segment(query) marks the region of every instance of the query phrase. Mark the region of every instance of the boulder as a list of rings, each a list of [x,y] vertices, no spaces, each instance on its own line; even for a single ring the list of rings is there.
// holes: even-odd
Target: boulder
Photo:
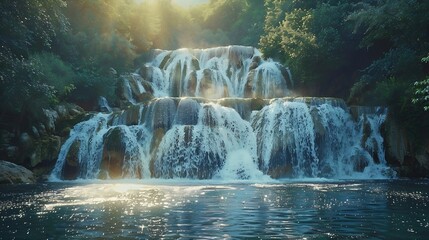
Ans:
[[[43,114],[41,119],[43,124],[48,132],[54,132],[55,130],[55,124],[58,118],[59,118],[59,114],[55,110],[51,109],[42,109]]]
[[[151,84],[147,81],[143,79],[140,75],[136,74],[128,74],[126,75],[122,75],[117,84],[116,88],[116,92],[118,103],[121,108],[125,108],[126,106],[133,105],[139,102],[147,102],[153,98],[153,90]]]
[[[104,140],[102,158],[100,169],[100,173],[99,178],[107,178],[107,176],[113,179],[122,178],[122,170],[124,163],[125,153],[126,147],[123,141],[123,133],[119,127],[110,129],[105,135]]]
[[[196,125],[198,122],[198,115],[201,108],[200,104],[193,99],[188,98],[184,98],[182,99],[181,99],[178,105],[175,120],[175,124],[184,125]]]
[[[176,103],[173,99],[169,98],[162,98],[156,100],[152,103],[151,104],[153,116],[153,124],[152,122],[153,129],[156,129],[161,128],[166,130],[170,129],[173,124],[176,113],[177,108]]]
[[[75,140],[72,144],[67,154],[65,161],[65,163],[62,170],[62,178],[65,180],[72,180],[76,179],[79,175],[80,171],[79,156],[79,151],[81,143],[79,140]]]
[[[17,183],[34,183],[35,179],[33,173],[29,170],[23,167],[7,161],[0,160],[0,184]]]
[[[61,146],[62,142],[60,137],[52,135],[53,136],[48,136],[36,141],[35,146],[35,151],[32,158],[30,163],[32,168],[34,168],[40,165],[49,166],[53,167],[58,156]]]

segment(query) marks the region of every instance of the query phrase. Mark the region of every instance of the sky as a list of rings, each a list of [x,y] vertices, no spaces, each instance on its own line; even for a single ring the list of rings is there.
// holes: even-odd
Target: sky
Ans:
[[[208,3],[210,1],[208,0],[172,0],[172,2],[183,7],[187,7],[195,5],[200,4]]]

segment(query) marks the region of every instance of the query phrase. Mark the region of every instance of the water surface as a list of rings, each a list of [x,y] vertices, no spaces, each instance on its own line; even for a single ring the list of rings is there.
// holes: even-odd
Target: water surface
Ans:
[[[238,239],[297,239],[423,239],[429,235],[429,181],[388,180],[376,181],[283,181],[262,183],[168,180],[170,181],[122,181],[116,182],[106,181],[45,183],[28,185],[9,185],[0,187],[0,239],[59,239],[65,237],[69,239],[195,239]]]

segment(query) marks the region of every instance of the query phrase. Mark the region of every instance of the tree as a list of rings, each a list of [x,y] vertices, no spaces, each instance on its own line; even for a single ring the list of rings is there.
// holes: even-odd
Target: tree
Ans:
[[[268,0],[265,5],[267,12],[264,29],[265,33],[261,38],[260,45],[264,55],[278,59],[291,68],[292,73],[299,84],[300,90],[306,94],[318,96],[328,96],[345,97],[347,91],[353,83],[353,78],[358,68],[364,64],[362,51],[356,48],[358,41],[358,36],[353,35],[350,30],[350,26],[346,19],[355,6],[349,1],[286,1]],[[355,59],[358,61],[349,61]]]
[[[429,76],[426,76],[425,80],[417,81],[413,84],[415,85],[415,90],[414,94],[413,103],[417,104],[418,103],[422,103],[423,105],[424,110],[427,111],[429,110]],[[422,62],[427,63],[429,63],[429,55],[426,57],[422,58]]]
[[[49,51],[52,47],[58,35],[68,30],[69,24],[62,11],[66,5],[64,1],[58,0],[25,0],[21,1],[0,1],[0,10],[2,13],[0,21],[0,43],[1,47],[0,56],[0,91],[1,115],[10,114],[21,114],[25,112],[25,108],[30,109],[37,103],[42,102],[45,104],[55,99],[56,91],[54,87],[49,85],[43,80],[41,71],[27,58],[34,53],[41,51]],[[37,99],[45,99],[42,101],[37,101]]]

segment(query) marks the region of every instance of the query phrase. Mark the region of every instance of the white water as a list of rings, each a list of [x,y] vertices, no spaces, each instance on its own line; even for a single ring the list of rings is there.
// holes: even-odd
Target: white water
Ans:
[[[261,62],[254,70],[250,69],[253,57],[261,57],[261,53],[253,47],[233,46],[228,47],[224,47],[205,49],[180,49],[172,51],[158,51],[151,62],[144,65],[143,68],[150,69],[149,72],[143,74],[143,78],[150,83],[154,91],[153,94],[156,97],[175,96],[195,96],[215,99],[225,97],[244,97],[245,93],[246,84],[250,84],[254,93],[261,97],[267,98],[276,97],[283,97],[289,95],[288,84],[293,85],[291,81],[287,82],[281,71],[282,66],[270,60]],[[291,80],[290,74],[286,68],[286,73]]]
[[[124,111],[107,114],[98,114],[90,119],[75,126],[68,139],[62,147],[52,177],[60,179],[128,178],[199,179],[235,180],[240,179],[263,181],[270,177],[303,179],[384,178],[394,176],[393,172],[386,166],[382,137],[379,131],[386,117],[386,111],[364,111],[358,114],[357,120],[353,119],[343,101],[337,99],[309,98],[282,98],[290,93],[289,87],[293,85],[288,69],[270,60],[262,61],[260,52],[251,47],[231,46],[208,49],[181,49],[173,51],[156,51],[153,59],[129,77],[123,77],[123,95],[130,105]],[[139,103],[142,94],[152,94],[157,97],[148,103]],[[255,97],[254,101],[248,101],[242,97]],[[182,96],[195,96],[201,98],[191,98]],[[225,97],[237,97],[228,99],[219,99]]]
[[[120,140],[125,147],[123,170],[122,178],[181,178],[204,179],[263,179],[269,176],[275,177],[310,178],[332,178],[336,179],[357,178],[385,178],[391,176],[391,171],[386,167],[380,127],[385,117],[385,112],[360,116],[358,121],[354,121],[347,109],[326,103],[310,105],[300,101],[296,102],[283,99],[276,99],[259,111],[254,111],[250,122],[244,121],[234,109],[211,103],[199,103],[194,100],[184,98],[178,103],[168,98],[152,102],[148,107],[137,108],[139,124],[127,126],[127,114],[99,114],[87,121],[76,125],[61,150],[58,161],[52,175],[57,178],[62,178],[67,155],[74,141],[81,142],[79,150],[80,178],[97,178],[102,157],[103,145],[108,134],[113,128],[119,128],[122,134]],[[364,119],[372,130],[366,141],[362,146]],[[378,161],[374,160],[376,154]]]

